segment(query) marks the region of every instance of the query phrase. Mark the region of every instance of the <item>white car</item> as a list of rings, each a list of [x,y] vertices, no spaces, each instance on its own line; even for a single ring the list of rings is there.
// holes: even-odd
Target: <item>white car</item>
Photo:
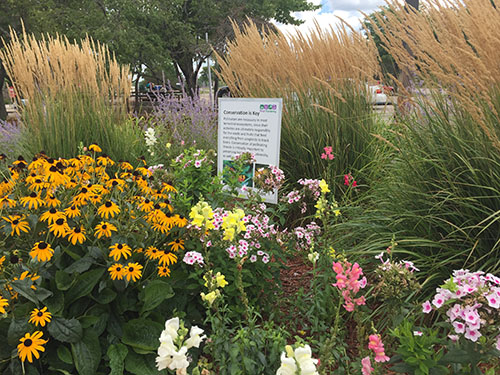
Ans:
[[[371,103],[375,105],[382,105],[387,104],[388,100],[388,96],[384,93],[384,89],[383,85],[379,84],[371,86],[368,86],[369,93],[371,98]]]

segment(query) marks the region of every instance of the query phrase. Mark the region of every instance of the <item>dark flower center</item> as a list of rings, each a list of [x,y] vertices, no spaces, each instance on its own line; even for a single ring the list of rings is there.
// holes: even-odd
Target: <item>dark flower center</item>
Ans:
[[[85,194],[86,193],[88,192],[88,189],[84,187],[84,188],[81,189],[81,193]]]
[[[112,206],[112,203],[108,201],[108,202],[105,203],[105,207],[109,208],[110,207]]]
[[[23,344],[24,344],[25,347],[30,347],[33,343],[34,342],[30,339],[26,339]]]
[[[59,169],[63,169],[64,167],[64,165],[60,162],[59,161],[56,165],[57,168]]]
[[[117,248],[121,250],[123,247],[123,245],[122,244],[118,244],[117,247]]]
[[[107,225],[105,224],[101,226],[102,231],[103,230],[106,230],[107,229]]]
[[[48,211],[52,214],[54,214],[58,211],[54,208],[52,208]]]
[[[176,239],[174,242],[178,244],[180,243],[180,239]]]
[[[16,255],[12,255],[10,258],[11,265],[12,264],[17,264],[19,261],[19,257]]]
[[[134,268],[133,267],[129,267],[129,272],[133,272],[134,270]]]
[[[74,233],[81,233],[81,229],[78,227],[77,226],[74,230]]]
[[[149,198],[148,200],[147,198],[144,202],[145,204],[149,204],[150,202]]]
[[[115,179],[113,182],[112,180],[112,186],[114,186],[118,185],[118,183]]]
[[[43,242],[40,242],[38,246],[38,248],[44,250],[42,249],[46,249],[48,247],[47,243]]]
[[[19,224],[19,220],[15,219],[17,220],[13,220],[12,223],[12,225],[18,225]]]
[[[122,271],[121,270],[121,267],[116,267],[115,271],[116,270],[118,272]]]
[[[57,170],[58,169],[54,166],[51,166],[49,169],[50,172],[56,172]]]
[[[43,312],[39,311],[37,314],[38,317],[42,317],[43,316]]]
[[[33,192],[30,194],[31,199],[32,198],[33,198],[37,197],[37,193]]]
[[[35,182],[36,184],[40,184],[42,181],[40,179],[36,179]]]
[[[55,223],[58,225],[63,225],[64,223],[64,219],[60,218],[58,219],[57,219]]]
[[[159,204],[155,204],[154,207],[154,208],[158,210],[159,209],[161,208]]]

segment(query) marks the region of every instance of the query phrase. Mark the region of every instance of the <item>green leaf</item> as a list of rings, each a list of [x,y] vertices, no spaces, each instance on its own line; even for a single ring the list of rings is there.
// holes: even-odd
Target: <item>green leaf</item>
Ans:
[[[468,363],[471,361],[471,357],[467,351],[460,349],[456,348],[452,348],[441,358],[440,362],[445,364],[452,363]]]
[[[48,298],[54,295],[53,294],[50,290],[44,289],[46,288],[37,287],[36,292],[36,297],[37,297],[39,301],[44,301]]]
[[[120,343],[111,345],[108,349],[107,354],[110,360],[109,366],[111,370],[110,375],[123,375],[123,373],[125,366],[124,362],[126,357],[128,353],[128,350],[126,346]]]
[[[7,339],[9,345],[13,346],[19,344],[19,339],[25,335],[30,329],[28,322],[26,318],[19,318],[17,319],[12,319],[11,323],[8,328]]]
[[[69,320],[62,318],[58,317],[54,317],[52,321],[48,325],[48,330],[52,337],[61,342],[74,343],[80,341],[82,337],[82,327],[79,321],[74,318]]]
[[[75,279],[65,272],[60,270],[59,269],[56,273],[55,277],[56,285],[57,289],[61,291],[65,291],[69,289],[72,285]]]
[[[76,273],[81,273],[86,271],[91,267],[94,262],[93,258],[89,257],[90,256],[86,256],[74,262],[63,271],[69,274]]]
[[[129,350],[129,351],[125,360],[125,370],[135,375],[158,375],[158,371],[155,365],[155,355],[140,355],[134,352]]]
[[[81,341],[71,344],[72,353],[75,363],[75,365],[79,375],[95,375],[101,359],[101,351],[98,337],[92,330],[86,330]]]
[[[63,362],[67,364],[73,364],[73,359],[70,351],[67,347],[63,345],[59,345],[57,349],[57,354],[59,359]]]
[[[109,288],[105,288],[105,289],[98,293],[96,297],[93,297],[97,303],[105,305],[108,304],[114,300],[116,298],[117,294],[116,292]]]
[[[141,314],[147,311],[150,311],[154,309],[158,306],[165,300],[174,296],[175,294],[171,286],[167,283],[161,280],[154,280],[147,285],[144,291],[144,304],[141,310]]]
[[[59,313],[63,310],[64,306],[64,297],[63,293],[59,292],[56,292],[53,296],[44,301],[45,304],[50,312],[54,315]]]
[[[13,290],[29,300],[38,305],[39,301],[35,294],[34,290],[30,288],[33,284],[34,283],[30,279],[26,279],[22,280],[16,280],[11,282],[11,286]]]
[[[86,272],[78,276],[74,285],[70,288],[66,294],[66,305],[70,304],[80,298],[89,294],[98,282],[106,270],[102,268],[98,268]]]
[[[159,338],[164,325],[150,320],[142,319],[129,320],[125,325],[122,340],[123,343],[135,348],[153,352],[159,347]]]

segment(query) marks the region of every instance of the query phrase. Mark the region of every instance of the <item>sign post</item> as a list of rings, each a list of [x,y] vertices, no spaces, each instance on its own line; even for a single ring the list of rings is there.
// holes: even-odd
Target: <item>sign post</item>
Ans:
[[[272,166],[279,167],[280,140],[282,111],[282,98],[219,98],[218,107],[218,174],[222,173],[225,166],[228,166],[235,155],[247,152],[254,153],[256,161],[252,167],[251,175],[244,184],[248,189],[254,189],[253,177],[257,169]],[[278,193],[274,191],[263,196],[265,201],[271,203],[277,203]]]

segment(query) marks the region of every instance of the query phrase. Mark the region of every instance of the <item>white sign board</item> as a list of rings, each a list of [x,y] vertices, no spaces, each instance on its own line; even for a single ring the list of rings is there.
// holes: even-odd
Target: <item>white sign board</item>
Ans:
[[[270,165],[279,167],[280,139],[282,112],[282,98],[220,98],[218,104],[218,174],[222,173],[224,167],[228,165],[234,156],[248,151],[255,155],[256,162],[252,167],[251,175],[247,178],[243,184],[246,188],[254,188],[253,177],[259,168],[266,168]],[[277,191],[262,196],[266,202],[277,203]]]

